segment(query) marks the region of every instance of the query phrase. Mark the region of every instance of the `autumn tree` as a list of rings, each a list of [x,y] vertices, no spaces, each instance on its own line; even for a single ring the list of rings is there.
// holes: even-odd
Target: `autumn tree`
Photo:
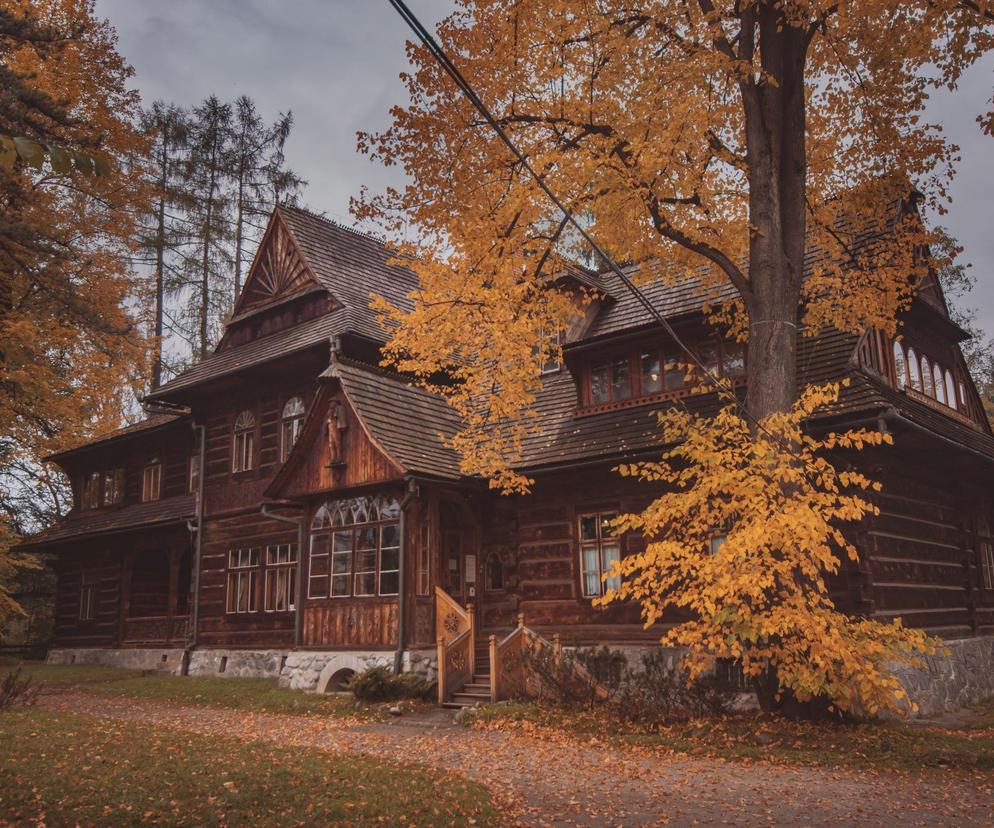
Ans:
[[[922,112],[930,91],[956,84],[963,71],[994,45],[987,7],[954,0],[815,2],[664,0],[643,3],[516,0],[465,0],[438,28],[438,41],[539,176],[606,251],[641,265],[642,278],[701,278],[705,295],[731,284],[736,298],[717,312],[747,344],[746,419],[755,442],[795,408],[797,339],[827,326],[858,332],[871,325],[893,335],[924,274],[923,246],[932,239],[918,219],[920,210],[942,209],[956,151]],[[397,366],[427,379],[446,370],[457,382],[442,387],[467,424],[456,440],[466,472],[483,474],[504,489],[524,490],[529,481],[513,470],[540,379],[536,350],[547,356],[554,348],[541,335],[576,312],[575,303],[555,287],[564,246],[561,217],[536,183],[424,46],[411,45],[410,104],[393,109],[393,124],[381,135],[360,134],[359,148],[384,163],[402,165],[410,183],[401,191],[362,195],[353,206],[358,218],[376,220],[411,259],[423,285],[410,312],[377,302],[396,327],[388,355]],[[672,520],[659,541],[695,545]],[[843,518],[819,507],[809,531]],[[401,243],[408,223],[422,233],[419,245]],[[787,448],[802,469],[802,446]],[[880,627],[877,642],[898,634]]]
[[[125,387],[143,373],[144,343],[125,300],[138,288],[129,264],[136,214],[144,208],[141,189],[132,184],[147,145],[133,125],[139,99],[126,85],[132,71],[116,51],[116,35],[108,23],[96,17],[90,0],[1,0],[0,5],[0,69],[4,91],[0,98],[0,134],[23,137],[64,151],[52,151],[35,167],[21,159],[0,166],[0,532],[0,573],[10,563],[6,551],[12,536],[35,528],[66,507],[64,484],[42,467],[41,458],[92,433],[119,424]],[[71,153],[104,158],[108,175],[88,175]],[[0,615],[10,606],[0,582]]]

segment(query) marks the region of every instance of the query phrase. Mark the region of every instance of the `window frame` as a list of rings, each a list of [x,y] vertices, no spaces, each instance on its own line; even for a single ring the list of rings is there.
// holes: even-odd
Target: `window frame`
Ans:
[[[255,462],[257,419],[253,410],[246,408],[239,412],[232,425],[232,462],[231,466],[232,474],[243,474],[254,470]]]
[[[153,502],[161,499],[162,491],[162,464],[161,460],[158,456],[154,456],[143,466],[142,477],[141,502]]]
[[[577,538],[581,596],[585,599],[595,599],[603,596],[607,589],[620,587],[620,578],[604,578],[605,573],[609,571],[610,567],[605,568],[604,546],[616,546],[618,558],[610,560],[620,560],[624,558],[623,536],[603,535],[605,521],[616,519],[621,512],[615,508],[609,510],[593,510],[577,512],[576,516]],[[593,575],[592,571],[587,565],[585,553],[590,549],[596,552],[598,592],[589,592],[587,586],[588,575]],[[585,540],[583,534],[583,520],[591,517],[595,518],[596,538]]]
[[[308,600],[392,598],[399,594],[400,556],[403,550],[397,500],[391,497],[373,496],[325,502],[315,513],[311,525],[307,575],[308,579]],[[384,568],[384,551],[397,550],[397,567]],[[384,576],[396,575],[398,592],[383,591]],[[384,546],[384,535],[387,530],[396,531],[397,545]],[[370,533],[374,545],[360,548],[360,539],[365,532]],[[349,544],[347,548],[336,547],[336,536],[349,535]],[[323,567],[325,572],[314,575],[314,560],[327,559]],[[336,556],[347,561],[348,567],[339,572],[335,571]],[[336,578],[349,585],[347,591],[335,593]],[[360,566],[360,552],[366,553],[373,566]],[[369,579],[372,591],[360,591],[361,579]],[[324,549],[315,553],[315,547]],[[362,518],[356,522],[348,522],[357,518]]]
[[[562,370],[562,330],[560,326],[556,325],[553,331],[542,329],[541,335],[543,342],[551,342],[556,349],[554,357],[551,357],[540,364],[540,375],[543,376],[558,373]]]
[[[636,404],[642,401],[690,395],[697,392],[695,377],[687,375],[700,373],[689,369],[678,353],[656,341],[643,341],[630,344],[625,351],[615,351],[588,358],[582,367],[582,408],[597,411],[605,408],[627,404]],[[718,376],[735,383],[744,381],[746,370],[746,350],[742,343],[718,337],[699,340],[692,348],[699,355],[704,348],[713,348],[715,352],[715,366]],[[644,355],[659,359],[660,389],[656,391],[646,391],[643,383],[642,368]],[[627,358],[630,394],[623,397],[615,397],[615,364]],[[607,366],[607,400],[594,401],[594,370]],[[670,386],[670,376],[679,375],[679,385]],[[733,372],[728,370],[734,360],[742,368]]]
[[[296,580],[299,557],[296,543],[267,544],[264,561],[263,584],[263,604],[262,611],[269,614],[294,612],[296,608]],[[284,592],[284,607],[271,605],[271,599]],[[286,560],[281,560],[285,549]],[[278,604],[278,600],[272,602]]]
[[[299,439],[306,416],[306,407],[303,397],[299,395],[294,395],[287,399],[282,409],[280,424],[280,462],[285,463],[294,446]]]
[[[427,521],[423,520],[419,528],[419,541],[416,562],[416,595],[420,597],[426,597],[430,595],[431,578],[430,533],[430,527]]]
[[[491,550],[487,555],[484,561],[483,573],[484,589],[487,593],[501,592],[505,590],[505,585],[503,561],[497,550]],[[493,567],[495,564],[499,573],[499,582],[495,586],[493,575]]]
[[[78,622],[91,622],[96,620],[97,612],[97,603],[100,579],[98,570],[83,568],[80,573],[80,592],[78,612]]]
[[[247,615],[259,612],[259,586],[262,555],[261,547],[257,546],[228,548],[226,560],[226,582],[225,615]],[[240,609],[241,587],[244,578],[247,583],[247,608]],[[248,555],[248,562],[243,562],[243,554]],[[236,584],[236,589],[232,589],[232,583]],[[235,596],[234,605],[231,599]]]

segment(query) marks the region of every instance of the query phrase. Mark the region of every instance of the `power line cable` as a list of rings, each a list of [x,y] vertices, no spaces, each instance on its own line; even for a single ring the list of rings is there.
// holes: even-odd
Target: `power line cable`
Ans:
[[[748,409],[743,401],[717,376],[707,367],[680,337],[669,322],[606,251],[597,243],[532,166],[529,160],[510,138],[482,100],[432,35],[402,0],[388,0],[430,53],[456,84],[522,166],[531,176],[544,193],[563,214],[565,219],[609,266],[610,270],[618,277],[639,303],[661,327],[700,372],[704,379],[715,388],[718,394],[732,400],[751,424],[763,432],[790,454],[794,453],[775,435],[770,432]]]

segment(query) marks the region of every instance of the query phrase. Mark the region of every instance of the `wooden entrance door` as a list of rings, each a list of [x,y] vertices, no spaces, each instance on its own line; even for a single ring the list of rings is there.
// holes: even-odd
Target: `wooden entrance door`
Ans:
[[[479,561],[476,552],[475,533],[465,530],[448,530],[443,533],[443,555],[444,577],[443,587],[452,598],[462,605],[473,604],[475,611],[479,610],[479,597],[481,585],[479,579]]]

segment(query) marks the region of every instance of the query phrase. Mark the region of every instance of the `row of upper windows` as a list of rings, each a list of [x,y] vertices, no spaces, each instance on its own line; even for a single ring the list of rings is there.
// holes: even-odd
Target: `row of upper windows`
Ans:
[[[585,365],[582,401],[583,406],[595,406],[670,393],[690,392],[698,382],[694,369],[687,365],[685,357],[654,344],[633,346],[610,356],[594,358]],[[697,359],[711,374],[735,381],[745,375],[745,353],[741,343],[722,341],[708,341],[699,344],[696,350]]]
[[[249,408],[239,413],[234,422],[232,438],[232,472],[237,473],[249,471],[255,468],[256,459],[255,454],[257,421],[254,413]],[[287,400],[282,410],[280,434],[280,462],[286,461],[301,432],[306,412],[304,401],[300,396],[294,396]]]
[[[121,504],[124,500],[125,470],[122,466],[111,469],[91,472],[83,477],[80,492],[80,506],[84,509],[92,509],[104,506]],[[244,410],[236,418],[233,429],[232,471],[237,473],[251,470],[255,467],[256,419],[252,411]],[[300,435],[305,415],[305,407],[302,397],[296,396],[289,399],[283,408],[281,424],[281,462],[285,462]],[[158,455],[153,455],[142,469],[141,502],[158,500],[161,496],[162,465]],[[195,450],[189,459],[189,492],[194,493],[198,490],[200,471],[199,452]]]
[[[951,369],[925,354],[921,353],[899,341],[895,340],[893,344],[893,356],[895,379],[898,388],[903,389],[910,388],[923,394],[950,408],[968,412],[969,407],[965,383],[961,380],[957,382]]]

